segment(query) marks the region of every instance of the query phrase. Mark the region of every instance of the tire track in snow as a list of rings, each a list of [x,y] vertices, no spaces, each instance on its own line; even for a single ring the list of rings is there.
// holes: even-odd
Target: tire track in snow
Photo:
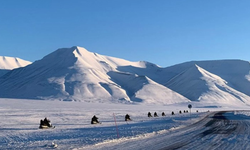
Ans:
[[[249,141],[248,137],[249,131],[249,124],[250,124],[248,120],[231,120],[224,116],[226,112],[227,114],[227,111],[219,112],[218,112],[214,114],[211,118],[207,117],[204,119],[200,121],[206,124],[203,126],[199,126],[195,125],[192,127],[193,125],[189,128],[196,128],[194,131],[186,133],[183,136],[171,137],[176,140],[171,140],[173,143],[169,145],[162,148],[162,150],[185,149],[185,150],[192,149],[210,149],[208,150],[215,149],[238,149],[240,148],[236,146],[235,142],[239,140],[239,136],[240,136],[244,139]],[[243,141],[241,146],[245,149],[249,149],[249,144],[244,143],[243,144]],[[184,132],[186,131],[181,131]]]

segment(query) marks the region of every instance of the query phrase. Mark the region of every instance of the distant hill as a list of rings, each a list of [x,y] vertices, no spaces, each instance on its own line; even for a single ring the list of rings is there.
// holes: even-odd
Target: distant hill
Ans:
[[[12,57],[0,56],[0,76],[4,75],[4,74],[13,69],[21,67],[24,67],[32,63],[30,62],[25,60],[19,59],[21,58]]]
[[[186,70],[180,73],[172,79],[165,84],[168,87],[173,90],[194,101],[201,101],[211,103],[224,103],[237,104],[243,102],[243,103],[250,104],[250,98],[248,95],[244,94],[244,91],[237,91],[237,90],[233,88],[233,82],[236,79],[230,80],[231,78],[226,78],[229,80],[225,80],[223,74],[228,75],[230,74],[231,70],[226,72],[227,71],[222,69],[220,70],[213,70],[213,68],[209,69],[209,67],[207,68],[215,73],[212,73],[199,66],[198,67],[199,62],[197,62],[197,64],[194,64],[189,67],[191,68],[186,68]],[[239,74],[238,77],[234,76],[232,78],[238,78],[239,84],[241,80],[244,80],[244,78],[240,78]],[[225,61],[219,61],[218,64],[213,63],[218,66],[222,64],[219,63],[225,63]],[[207,62],[207,64],[211,63],[213,62]],[[225,69],[227,65],[228,64],[225,64]],[[243,85],[238,85],[238,87],[242,86]],[[248,82],[249,83],[250,82],[246,80],[246,82]],[[220,75],[222,76],[218,76],[218,74]],[[199,64],[202,65],[203,63]]]

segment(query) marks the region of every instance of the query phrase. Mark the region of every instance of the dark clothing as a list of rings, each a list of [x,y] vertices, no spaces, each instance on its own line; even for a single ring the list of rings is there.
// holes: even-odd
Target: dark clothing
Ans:
[[[50,123],[50,119],[49,121],[46,117],[44,120],[40,120],[40,128],[45,128],[42,126],[51,127],[52,127],[52,124]]]
[[[154,116],[154,117],[158,117],[157,113],[155,111]]]
[[[44,125],[44,122],[41,118],[40,122],[40,126]]]
[[[172,110],[172,115],[174,115],[174,112]]]
[[[166,116],[164,112],[162,112],[162,116]]]
[[[130,117],[127,113],[125,116],[125,121],[131,121]]]
[[[92,117],[91,124],[95,124],[99,123],[98,119],[95,115]]]
[[[151,113],[149,111],[148,113],[148,117],[152,117]]]
[[[49,121],[46,117],[43,122],[44,124],[45,125],[49,127],[51,127],[50,120]]]

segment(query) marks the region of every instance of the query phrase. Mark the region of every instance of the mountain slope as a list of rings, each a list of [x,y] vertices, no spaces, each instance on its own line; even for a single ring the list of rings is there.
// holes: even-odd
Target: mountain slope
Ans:
[[[133,101],[137,102],[169,104],[179,102],[187,102],[188,99],[169,89],[152,81],[145,77],[142,81],[136,74],[131,74],[130,79],[126,81],[128,87],[124,86],[124,78],[117,75],[114,81],[114,76],[111,76],[113,72],[125,73],[117,70],[118,66],[135,66],[141,68],[145,67],[145,64],[140,62],[130,62],[122,59],[100,55],[95,53],[90,52],[83,48],[79,47],[68,48],[60,49],[46,56],[42,59],[26,67],[14,70],[8,73],[1,78],[0,79],[0,88],[4,87],[5,90],[0,91],[0,97],[23,98],[53,99],[66,100],[88,101],[93,102],[117,102],[117,100],[123,102],[129,102]],[[138,87],[130,90],[131,85],[135,80]],[[151,92],[146,95],[140,95],[146,90]],[[171,93],[167,99],[167,93]],[[147,86],[143,84],[148,81]],[[151,89],[159,89],[156,91]]]
[[[248,61],[236,60],[217,60],[213,61],[194,61],[183,63],[168,67],[162,68],[150,63],[146,63],[144,68],[141,68],[133,66],[119,66],[117,70],[124,71],[129,71],[136,74],[146,76],[158,83],[167,87],[171,89],[188,98],[193,101],[197,101],[199,99],[207,99],[212,101],[216,100],[218,102],[226,102],[229,98],[231,102],[235,100],[249,104],[248,100],[250,95],[250,91],[248,89],[250,86],[250,64]],[[217,76],[226,81],[227,89],[221,90],[219,95],[225,95],[221,97],[216,94],[211,94],[209,97],[202,94],[211,90],[206,80],[200,80],[204,76],[198,68],[202,68],[208,72]],[[221,80],[213,80],[219,82]],[[242,93],[240,94],[235,94],[236,93]],[[198,67],[197,69],[196,64]]]
[[[242,92],[247,95],[250,95],[250,91],[248,89],[250,86],[250,82],[249,78],[250,74],[250,64],[248,61],[236,60],[219,60],[215,61],[194,61],[181,64],[172,67],[174,68],[182,68],[179,70],[185,70],[183,69],[188,68],[193,65],[196,64],[201,67],[210,72],[217,75],[226,80],[231,87],[237,90]],[[167,69],[170,69],[171,67],[170,68]]]
[[[59,49],[39,60],[25,67],[15,69],[0,77],[0,97],[7,98],[49,99],[85,101],[90,102],[103,102],[107,103],[126,102],[169,104],[193,101],[209,103],[224,103],[235,104],[239,103],[250,104],[250,92],[247,87],[250,87],[250,66],[249,62],[240,60],[199,61],[193,61],[175,65],[170,67],[162,68],[152,63],[143,61],[137,62],[131,62],[126,60],[90,52],[83,48],[79,47]]]
[[[241,103],[250,104],[250,97],[243,93],[236,90],[229,86],[227,81],[226,81],[220,77],[212,73],[211,73],[197,65],[193,65],[192,67],[181,73],[166,84],[166,86],[174,90],[192,100],[196,101],[200,101],[210,103],[225,103],[236,104]]]
[[[169,104],[184,102],[188,102],[189,100],[181,95],[160,84],[155,82],[149,78],[145,76],[140,76],[136,74],[126,73],[124,73],[113,71],[109,72],[108,73],[112,80],[118,84],[125,90],[127,94],[131,99],[132,101],[148,103]]]

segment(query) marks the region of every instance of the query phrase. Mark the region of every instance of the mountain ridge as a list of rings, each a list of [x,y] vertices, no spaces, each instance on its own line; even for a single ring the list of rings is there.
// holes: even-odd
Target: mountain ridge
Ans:
[[[248,105],[250,104],[250,93],[247,89],[250,85],[250,66],[249,62],[240,60],[226,60],[204,61],[192,61],[163,68],[155,64],[146,61],[132,62],[122,59],[90,52],[84,48],[77,46],[69,48],[61,48],[45,56],[41,59],[25,67],[14,69],[0,78],[0,93],[0,97],[5,98],[49,99],[95,102],[116,103],[116,102],[129,103],[168,104],[196,101],[211,103],[235,103],[239,102]]]
[[[5,87],[5,89],[13,89],[11,93],[6,90],[0,91],[0,97],[8,97],[48,99],[54,99],[65,100],[110,102],[114,101],[127,102],[155,103],[154,100],[163,104],[170,104],[175,102],[171,100],[172,96],[178,98],[177,102],[189,101],[189,100],[177,93],[161,85],[152,81],[146,77],[142,81],[138,75],[131,73],[131,79],[127,77],[127,88],[118,84],[123,82],[115,81],[117,80],[125,80],[117,77],[114,81],[110,75],[113,72],[125,73],[117,70],[118,66],[134,66],[142,68],[146,68],[147,62],[131,62],[122,59],[101,55],[87,51],[86,49],[79,47],[71,47],[73,48],[60,49],[48,55],[24,68],[16,69],[0,79],[0,87]],[[140,93],[144,92],[154,88],[162,91],[166,97],[165,89],[170,90],[171,96],[166,102],[165,98],[152,96],[148,95],[150,100],[145,99]],[[130,89],[136,80],[139,86],[138,88]],[[144,81],[148,81],[149,86],[143,85]]]

